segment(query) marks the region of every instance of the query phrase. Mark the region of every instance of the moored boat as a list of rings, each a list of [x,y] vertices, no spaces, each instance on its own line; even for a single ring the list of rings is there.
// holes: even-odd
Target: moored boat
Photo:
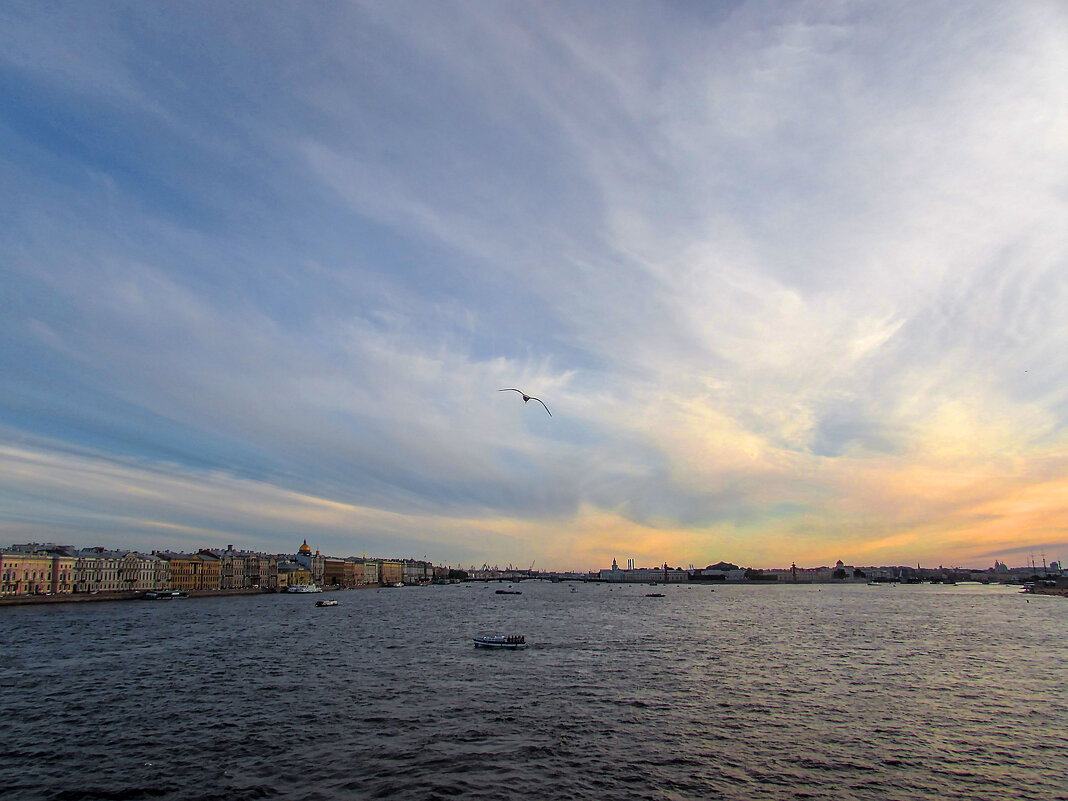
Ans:
[[[316,606],[319,607],[338,606],[338,601],[334,599],[328,600],[322,600],[316,601]]]
[[[473,637],[475,647],[513,649],[511,650],[527,648],[524,635],[491,635],[493,636]]]
[[[176,590],[172,591],[166,590],[161,591],[147,591],[143,593],[142,598],[148,600],[159,600],[180,599],[189,598],[188,593]]]
[[[300,585],[294,585],[286,588],[286,592],[291,593],[313,593],[322,592],[321,588],[314,584],[302,584]]]

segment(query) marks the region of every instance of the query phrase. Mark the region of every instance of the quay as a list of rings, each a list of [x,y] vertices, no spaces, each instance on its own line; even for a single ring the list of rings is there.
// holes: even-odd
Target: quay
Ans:
[[[5,606],[43,604],[143,600],[143,591],[126,591],[104,592],[94,593],[73,593],[30,595],[0,597],[0,607]],[[188,598],[225,596],[256,595],[273,591],[261,589],[222,589],[218,590],[188,590]]]

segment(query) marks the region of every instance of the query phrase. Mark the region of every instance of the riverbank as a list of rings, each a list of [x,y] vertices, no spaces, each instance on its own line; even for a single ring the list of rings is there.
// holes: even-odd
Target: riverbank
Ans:
[[[0,607],[6,606],[40,604],[75,603],[114,601],[145,600],[143,591],[134,592],[105,592],[68,594],[12,596],[0,598]],[[194,590],[186,592],[189,598],[254,595],[277,592],[276,591],[258,588],[248,588],[232,590]],[[380,588],[384,585],[366,585],[345,588],[329,585],[322,588],[323,592],[333,592],[351,589],[359,590]]]
[[[1068,588],[1050,588],[1037,588],[1033,590],[1033,594],[1052,595],[1063,597],[1068,597]]]
[[[75,603],[115,601],[144,600],[142,592],[99,592],[97,593],[87,593],[52,595],[31,595],[0,598],[0,606],[40,604]],[[270,591],[259,589],[241,589],[239,590],[204,590],[188,592],[188,598],[226,596],[253,595],[262,594]]]

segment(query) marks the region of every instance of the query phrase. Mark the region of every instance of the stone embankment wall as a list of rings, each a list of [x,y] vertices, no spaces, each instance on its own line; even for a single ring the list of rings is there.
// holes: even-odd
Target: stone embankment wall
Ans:
[[[93,594],[87,593],[71,594],[11,596],[0,598],[0,606],[34,604],[72,603],[110,601],[143,600],[141,592],[101,592]],[[242,589],[238,590],[212,590],[192,591],[188,593],[190,598],[217,596],[229,596],[259,594],[267,591],[260,589]]]

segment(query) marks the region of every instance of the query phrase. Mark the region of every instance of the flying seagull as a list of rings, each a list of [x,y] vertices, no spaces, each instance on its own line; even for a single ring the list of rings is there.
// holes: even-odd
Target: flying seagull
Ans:
[[[528,395],[516,388],[504,388],[497,391],[513,391],[517,392],[522,396],[524,403],[525,403],[531,400],[535,400],[543,406],[551,418],[552,415],[548,408],[543,401],[536,397]]]

